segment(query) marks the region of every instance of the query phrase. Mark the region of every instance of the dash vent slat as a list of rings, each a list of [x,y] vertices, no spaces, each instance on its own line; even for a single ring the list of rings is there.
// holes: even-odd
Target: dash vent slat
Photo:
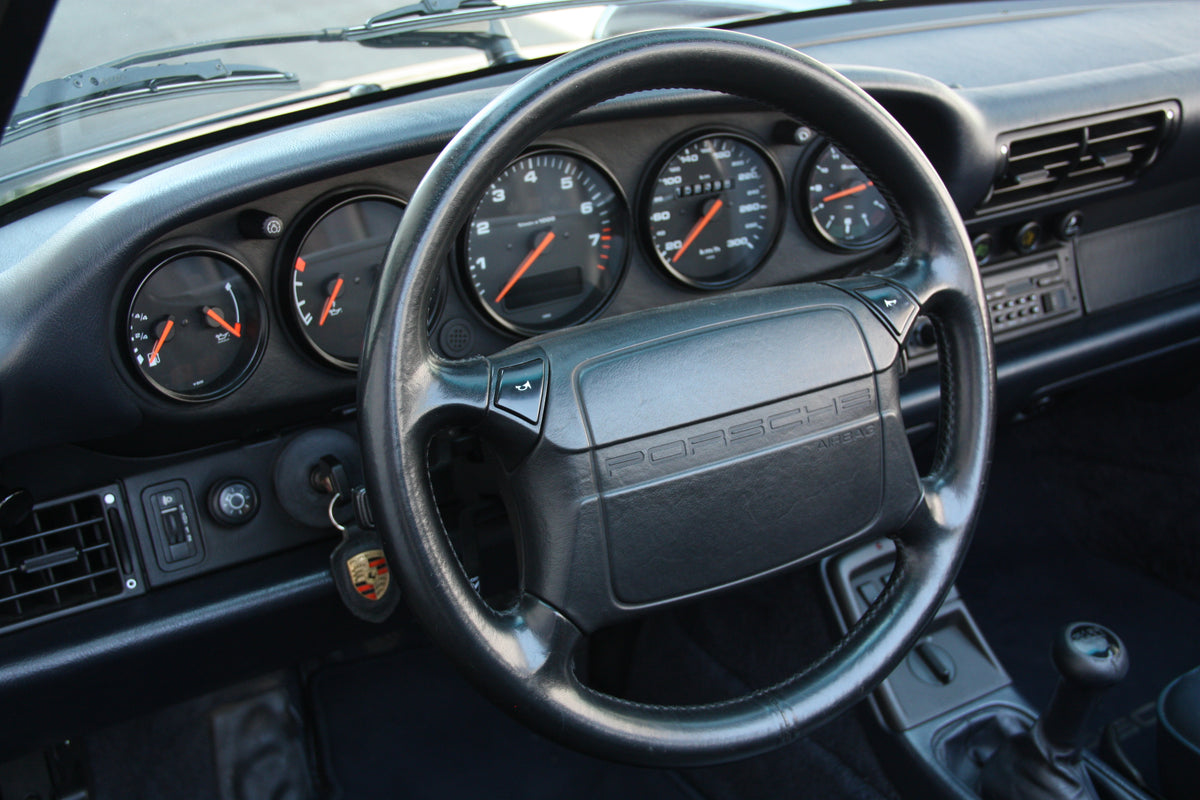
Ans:
[[[1005,134],[999,141],[1005,159],[1002,169],[987,195],[977,208],[979,213],[994,213],[1120,185],[1130,181],[1154,162],[1179,118],[1179,106],[1172,101],[1058,123]]]
[[[29,622],[119,597],[128,591],[115,536],[124,534],[114,530],[109,516],[102,493],[80,495],[35,506],[28,518],[18,525],[0,530],[0,630],[23,626]]]

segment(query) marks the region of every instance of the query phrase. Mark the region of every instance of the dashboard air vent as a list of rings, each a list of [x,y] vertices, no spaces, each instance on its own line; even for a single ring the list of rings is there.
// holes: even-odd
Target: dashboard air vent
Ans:
[[[116,487],[109,489],[37,505],[22,523],[0,530],[0,630],[7,630],[82,607],[108,601],[141,590],[133,574],[132,556],[124,536],[125,525]]]
[[[1174,128],[1180,114],[1179,106],[1173,101],[1013,132],[999,137],[1000,150],[1004,158],[1003,169],[977,211],[995,212],[1115,186],[1128,182],[1155,160],[1162,145]]]

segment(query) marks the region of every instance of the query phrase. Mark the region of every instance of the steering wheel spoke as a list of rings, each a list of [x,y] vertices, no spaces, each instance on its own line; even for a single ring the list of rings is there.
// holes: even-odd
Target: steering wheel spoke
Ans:
[[[483,422],[488,412],[488,401],[491,372],[489,362],[481,357],[462,360],[448,360],[429,354],[420,364],[410,368],[406,379],[397,390],[407,394],[406,417],[405,423],[411,431],[426,440],[439,430],[452,426],[474,426]]]

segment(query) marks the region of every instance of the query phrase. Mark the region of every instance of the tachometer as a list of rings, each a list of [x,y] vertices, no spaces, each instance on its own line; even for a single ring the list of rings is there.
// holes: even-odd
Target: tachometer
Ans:
[[[266,338],[265,304],[257,282],[243,266],[219,252],[191,251],[170,257],[154,268],[136,289],[127,315],[128,351],[139,374],[154,388],[172,398],[188,401],[211,400],[233,391],[252,373]]]
[[[882,193],[857,165],[832,145],[825,145],[806,171],[802,190],[798,192],[798,214],[802,220],[807,220],[826,243],[843,250],[862,250],[879,243],[895,229],[896,221]]]
[[[359,360],[371,302],[387,251],[403,214],[403,206],[399,200],[384,196],[366,195],[342,201],[323,213],[304,234],[288,271],[288,291],[296,327],[305,341],[317,355],[336,366],[354,369]]]
[[[497,323],[517,332],[536,333],[572,325],[591,317],[605,304],[621,277],[627,253],[628,211],[617,185],[598,166],[574,154],[547,150],[522,157],[512,164],[489,186],[468,225],[462,249],[464,282],[482,309]]]
[[[782,189],[778,171],[767,154],[750,140],[731,134],[707,134],[693,138],[677,148],[662,162],[646,190],[641,217],[651,249],[662,267],[672,276],[689,285],[702,288],[731,286],[747,277],[762,263],[775,241],[783,215],[780,210]]]

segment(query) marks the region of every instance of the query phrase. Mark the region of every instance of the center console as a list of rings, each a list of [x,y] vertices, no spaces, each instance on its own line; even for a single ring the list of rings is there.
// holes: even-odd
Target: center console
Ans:
[[[1148,796],[1089,752],[1080,750],[1075,741],[1095,695],[1104,687],[1097,675],[1104,670],[1119,672],[1100,657],[1108,654],[1087,640],[1056,660],[1063,678],[1050,709],[1042,717],[1020,696],[972,617],[962,597],[953,587],[938,613],[908,655],[867,701],[880,731],[904,750],[906,763],[916,766],[895,777],[905,795],[973,800],[1000,800],[1013,790],[1020,797],[1120,800],[1148,800]],[[843,633],[866,612],[890,578],[896,555],[891,540],[882,540],[824,560],[821,575]],[[1044,795],[1018,782],[1015,789],[1001,788],[988,772],[1005,775],[1034,772],[1032,780],[1049,786]],[[1076,639],[1099,626],[1077,625]],[[1125,657],[1119,639],[1111,652]]]

